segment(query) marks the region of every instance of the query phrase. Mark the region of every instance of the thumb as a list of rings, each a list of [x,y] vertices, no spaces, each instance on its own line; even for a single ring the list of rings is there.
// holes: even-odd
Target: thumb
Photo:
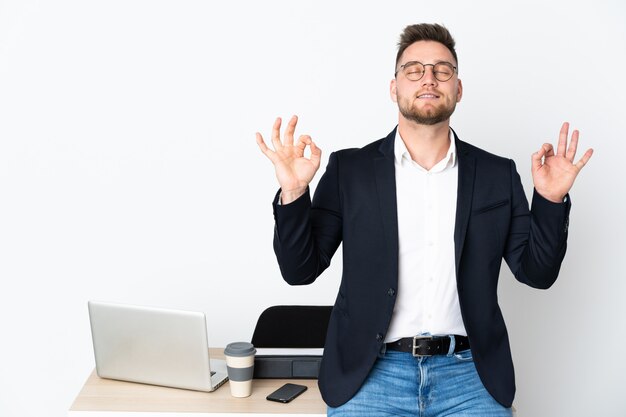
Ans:
[[[317,147],[317,145],[312,141],[310,142],[311,154],[311,158],[310,156],[311,161],[315,166],[319,167],[321,160],[321,149]]]

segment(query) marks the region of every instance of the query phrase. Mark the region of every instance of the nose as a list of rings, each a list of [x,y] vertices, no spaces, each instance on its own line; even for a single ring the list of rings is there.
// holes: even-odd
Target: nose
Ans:
[[[431,64],[426,64],[428,65],[424,65],[424,74],[421,80],[422,85],[437,85],[438,82],[434,74],[434,66]]]

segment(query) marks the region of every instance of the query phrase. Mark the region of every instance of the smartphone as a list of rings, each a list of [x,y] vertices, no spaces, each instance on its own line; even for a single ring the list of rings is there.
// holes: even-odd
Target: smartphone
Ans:
[[[285,403],[289,402],[307,390],[307,386],[289,383],[286,383],[281,387],[267,396],[266,399],[271,401],[275,401]]]

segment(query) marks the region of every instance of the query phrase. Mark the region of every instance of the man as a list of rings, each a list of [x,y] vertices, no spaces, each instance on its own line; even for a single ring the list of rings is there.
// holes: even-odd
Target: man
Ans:
[[[322,273],[343,241],[343,276],[330,322],[319,380],[320,390],[329,407],[328,414],[338,416],[510,416],[515,390],[514,373],[507,332],[497,300],[497,286],[501,260],[505,260],[517,279],[535,288],[549,288],[557,277],[565,253],[570,203],[568,193],[577,175],[592,155],[591,148],[574,164],[579,133],[574,131],[568,146],[568,123],[562,124],[556,153],[549,143],[532,155],[533,199],[530,211],[514,162],[488,153],[458,139],[448,122],[463,94],[453,37],[440,25],[420,24],[406,27],[401,37],[390,93],[399,110],[398,126],[386,137],[361,148],[333,152],[311,203],[308,186],[320,164],[321,151],[306,134],[293,144],[297,117],[291,119],[281,142],[279,118],[274,124],[272,134],[273,152],[257,132],[257,142],[263,153],[273,162],[281,189],[274,200],[275,230],[274,247],[284,279],[292,285],[310,284]],[[311,158],[304,158],[305,147],[310,146]]]

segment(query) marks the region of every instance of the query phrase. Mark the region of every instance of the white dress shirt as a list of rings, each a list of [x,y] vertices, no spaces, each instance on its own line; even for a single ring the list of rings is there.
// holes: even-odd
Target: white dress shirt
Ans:
[[[450,147],[445,157],[428,171],[412,160],[404,142],[397,130],[394,144],[399,246],[399,270],[397,298],[390,326],[385,339],[387,343],[403,338],[428,333],[434,335],[456,334],[467,336],[462,319],[456,283],[454,238],[458,177],[457,155],[453,136],[450,131]]]

